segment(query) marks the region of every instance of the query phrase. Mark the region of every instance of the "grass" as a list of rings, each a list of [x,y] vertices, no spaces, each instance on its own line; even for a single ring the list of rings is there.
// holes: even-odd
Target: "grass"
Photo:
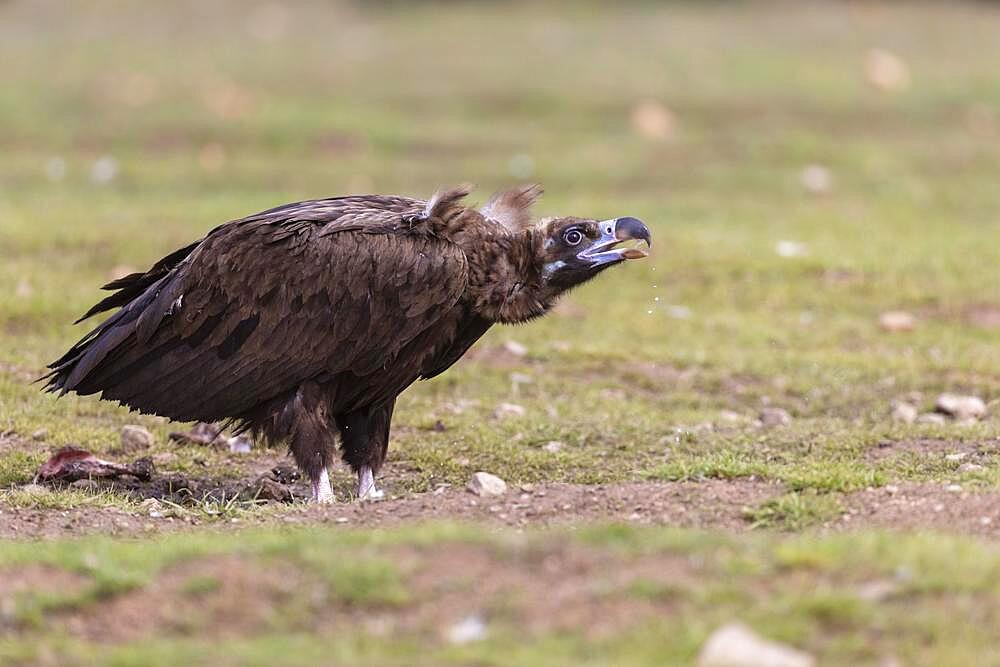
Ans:
[[[650,259],[617,269],[572,294],[554,314],[527,326],[494,329],[456,368],[408,390],[398,403],[386,482],[391,495],[428,491],[444,483],[461,488],[475,470],[489,470],[513,484],[756,479],[776,482],[777,497],[747,503],[745,523],[769,534],[745,536],[597,527],[578,536],[489,536],[483,528],[397,528],[352,532],[218,534],[204,528],[156,542],[93,541],[0,545],[0,561],[14,568],[33,563],[71,571],[92,584],[76,597],[41,596],[16,615],[34,634],[18,639],[0,608],[0,661],[127,664],[264,663],[427,664],[672,664],[688,660],[713,627],[737,616],[767,635],[808,647],[830,664],[873,663],[892,653],[906,664],[1000,663],[983,629],[995,626],[997,554],[991,545],[964,538],[866,533],[817,538],[810,531],[836,517],[850,493],[894,483],[957,484],[975,495],[1000,491],[1000,347],[993,318],[1000,312],[999,79],[1000,13],[987,3],[843,6],[823,3],[439,4],[248,6],[225,2],[202,8],[110,2],[51,11],[34,3],[0,3],[0,343],[0,521],[14,510],[147,513],[133,494],[72,489],[39,494],[22,490],[52,449],[74,443],[110,459],[141,455],[118,452],[121,425],[136,423],[153,432],[156,470],[225,486],[252,479],[276,459],[265,451],[246,456],[167,440],[176,426],[89,398],[43,396],[31,382],[87,329],[69,324],[101,296],[96,288],[124,269],[140,269],[224,221],[291,200],[364,191],[426,196],[442,185],[473,181],[480,201],[494,188],[533,179],[547,187],[538,214],[635,215],[650,224],[656,242]],[[620,548],[630,564],[650,549],[709,564],[692,582],[662,582],[639,570],[600,604],[634,595],[668,614],[596,632],[545,631],[533,636],[509,610],[519,603],[497,592],[487,640],[462,647],[440,642],[441,618],[412,618],[424,595],[444,606],[446,592],[413,589],[417,571],[451,544],[524,557],[519,541],[591,551]],[[178,561],[247,556],[249,572],[267,571],[267,560],[306,572],[289,593],[276,584],[266,601],[287,612],[287,623],[264,614],[217,642],[183,623],[154,640],[99,641],[58,625],[74,604],[90,609],[154,584]],[[990,404],[987,418],[972,426],[894,423],[891,403],[906,399],[925,414],[942,391],[979,395]],[[220,524],[247,518],[273,525],[288,517],[274,506],[197,493],[167,511],[181,519]],[[865,78],[865,57],[877,47],[897,53],[909,66],[912,84],[895,92],[875,89]],[[171,589],[178,599],[208,600],[232,590],[217,571],[197,571]],[[662,142],[637,132],[631,115],[648,99],[666,105],[675,123]],[[866,578],[890,578],[901,592],[875,603],[850,592]],[[877,320],[887,310],[907,310],[917,318],[912,332],[884,332]],[[810,194],[799,180],[812,163],[831,170],[831,191]],[[756,422],[766,406],[788,410],[791,423],[766,428]],[[346,633],[311,624],[313,608],[331,613]],[[524,417],[494,417],[504,401],[525,407]],[[353,481],[338,468],[333,483],[343,498]],[[386,642],[380,614],[403,620]],[[803,253],[783,257],[777,247],[791,240]],[[509,340],[525,346],[524,357],[504,350]]]
[[[62,664],[212,664],[221,659],[246,664],[304,664],[320,653],[339,662],[373,664],[605,664],[612,662],[645,665],[688,663],[710,630],[738,616],[770,637],[813,651],[824,664],[866,664],[892,655],[908,664],[991,664],[997,657],[989,629],[996,623],[1000,558],[993,546],[958,537],[877,534],[807,538],[758,534],[741,537],[596,524],[581,533],[555,532],[482,536],[476,528],[425,523],[387,533],[317,529],[287,531],[261,530],[211,537],[175,536],[144,542],[123,542],[102,538],[53,543],[43,556],[26,544],[0,545],[0,569],[13,573],[29,562],[84,578],[83,590],[60,600],[48,593],[18,598],[12,615],[22,632],[0,640],[0,657],[32,661],[43,655]],[[137,609],[174,582],[193,606],[181,606],[208,614],[204,626],[181,626],[168,608],[147,607],[148,623],[126,624],[117,644],[75,634],[72,618],[112,615],[125,598]],[[525,570],[545,562],[574,562],[551,588],[576,610],[587,609],[575,630],[528,606],[539,593],[522,588]],[[245,611],[267,606],[274,611],[243,627],[229,628],[221,640],[212,634],[212,614],[237,613],[223,602],[234,595]],[[444,640],[443,629],[470,612],[485,615],[487,631],[483,640],[461,645]],[[213,576],[191,574],[207,564],[234,562],[261,577],[251,590],[236,589],[224,567]],[[492,572],[490,583],[464,577],[470,570],[450,568],[457,552],[472,571],[484,566]],[[271,588],[263,571],[295,572],[296,582],[284,588]],[[627,609],[611,635],[596,609]],[[350,634],[336,631],[345,613],[357,624]],[[651,558],[667,569],[650,571]],[[157,626],[155,641],[142,639]],[[428,586],[426,573],[437,573]]]

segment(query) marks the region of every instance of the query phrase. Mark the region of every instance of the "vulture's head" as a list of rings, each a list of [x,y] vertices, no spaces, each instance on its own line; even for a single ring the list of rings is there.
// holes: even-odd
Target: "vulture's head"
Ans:
[[[506,323],[521,322],[544,315],[564,292],[587,281],[611,266],[646,256],[646,251],[635,246],[652,244],[650,230],[639,220],[630,216],[601,220],[576,217],[554,217],[535,221],[529,209],[541,193],[541,187],[529,185],[497,193],[479,210],[483,217],[501,226],[506,231],[499,237],[507,240],[489,249],[480,244],[466,250],[484,266],[485,284],[480,286],[479,313],[488,319]]]
[[[572,217],[549,218],[540,222],[538,228],[541,236],[540,261],[541,276],[548,286],[560,291],[565,291],[588,280],[607,268],[628,260],[646,257],[648,252],[633,245],[623,245],[633,241],[645,243],[647,247],[651,244],[651,236],[647,227],[639,220],[633,217],[620,217],[601,221]]]

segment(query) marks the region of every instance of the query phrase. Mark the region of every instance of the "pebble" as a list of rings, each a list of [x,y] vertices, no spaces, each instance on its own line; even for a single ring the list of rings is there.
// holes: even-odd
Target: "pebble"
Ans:
[[[149,448],[153,443],[153,436],[148,430],[141,426],[135,425],[124,425],[121,431],[121,446],[124,451],[132,451]]]
[[[958,493],[962,491],[962,486],[957,484],[950,484],[945,487],[945,491],[952,493]]]
[[[467,490],[478,496],[499,496],[505,494],[507,490],[507,485],[503,479],[489,473],[480,471],[473,474],[467,486]]]
[[[31,436],[33,440],[38,441],[43,441],[48,435],[48,429],[42,428],[33,432]]]
[[[789,646],[760,637],[743,623],[731,623],[720,628],[711,634],[701,649],[697,661],[698,667],[815,667],[816,661],[814,657],[804,652]]]
[[[789,425],[792,420],[791,415],[785,410],[781,408],[764,408],[760,413],[759,418],[762,424],[769,427]]]
[[[812,194],[825,194],[831,192],[833,185],[833,179],[831,171],[827,167],[817,164],[806,165],[800,175],[800,182],[804,189]]]
[[[974,463],[964,463],[956,469],[960,472],[968,473],[969,472],[975,472],[983,470],[984,466]]]
[[[936,411],[960,420],[969,419],[979,419],[986,415],[986,405],[981,398],[974,396],[945,393],[938,396],[935,406]]]
[[[892,419],[895,421],[909,424],[915,422],[918,416],[918,411],[916,407],[906,402],[898,402],[894,404],[891,415]]]
[[[872,49],[867,55],[865,63],[865,71],[866,77],[872,86],[886,92],[897,92],[907,89],[910,84],[910,74],[908,65],[899,56],[885,49]]]
[[[901,332],[912,331],[916,325],[916,317],[909,312],[896,310],[883,312],[879,317],[879,324],[882,329],[889,332]]]
[[[926,413],[919,416],[916,421],[920,424],[944,425],[947,421],[943,415],[935,413]]]
[[[20,487],[20,491],[32,495],[46,495],[51,491],[46,487],[39,484],[31,483]]]
[[[519,357],[523,357],[527,355],[528,351],[527,347],[522,344],[512,340],[508,340],[503,345],[503,349],[511,355]]]
[[[494,411],[494,416],[498,418],[517,417],[522,417],[526,415],[526,409],[521,405],[510,403],[502,403],[498,405]]]
[[[899,487],[895,485],[889,484],[884,487],[886,492],[890,494],[895,494],[899,492]]]
[[[548,442],[544,445],[542,449],[547,452],[552,453],[556,453],[562,450],[564,446],[563,442],[553,440]]]
[[[969,455],[966,453],[951,453],[953,454],[948,454],[944,457],[946,461],[953,462],[957,462],[964,459]]]
[[[465,644],[478,641],[485,639],[488,633],[484,620],[479,615],[469,615],[451,626],[446,630],[445,634],[447,641],[453,644]]]

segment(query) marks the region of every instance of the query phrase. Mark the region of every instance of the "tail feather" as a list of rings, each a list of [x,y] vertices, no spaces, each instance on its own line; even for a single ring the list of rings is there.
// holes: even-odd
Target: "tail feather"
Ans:
[[[157,262],[146,273],[134,273],[107,283],[102,289],[118,291],[93,306],[77,322],[81,322],[98,313],[118,307],[118,311],[85,335],[62,356],[49,365],[50,372],[37,380],[46,382],[43,390],[63,394],[71,391],[82,393],[94,393],[101,389],[88,385],[87,378],[105,362],[125,352],[130,339],[134,340],[137,329],[148,340],[165,314],[167,305],[174,300],[170,277],[179,264],[192,253],[201,240],[171,253]]]

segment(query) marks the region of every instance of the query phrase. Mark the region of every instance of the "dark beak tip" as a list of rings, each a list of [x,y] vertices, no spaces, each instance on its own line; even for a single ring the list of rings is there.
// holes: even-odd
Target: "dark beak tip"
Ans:
[[[616,235],[620,238],[624,235],[625,239],[630,239],[643,240],[650,248],[652,244],[651,234],[647,226],[639,219],[632,217],[623,217],[616,220]]]

